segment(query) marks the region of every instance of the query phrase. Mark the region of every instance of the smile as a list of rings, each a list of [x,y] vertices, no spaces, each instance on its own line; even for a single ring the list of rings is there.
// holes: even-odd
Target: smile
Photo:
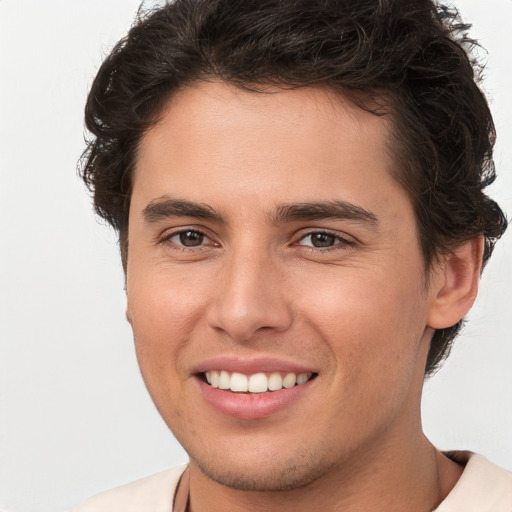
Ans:
[[[313,373],[286,373],[274,372],[269,374],[260,372],[249,375],[236,372],[229,372],[225,370],[212,370],[204,373],[205,380],[211,387],[238,393],[265,393],[268,391],[278,391],[282,389],[287,389],[304,384],[310,380],[314,375]]]

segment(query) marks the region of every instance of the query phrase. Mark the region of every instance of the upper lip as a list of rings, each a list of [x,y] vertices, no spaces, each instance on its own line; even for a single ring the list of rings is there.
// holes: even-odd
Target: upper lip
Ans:
[[[274,372],[289,373],[319,373],[315,369],[310,366],[282,359],[265,357],[253,358],[243,358],[231,356],[222,356],[204,360],[193,368],[192,373],[196,374],[203,373],[214,370],[224,370],[230,372],[236,372],[248,375],[259,373],[270,373]]]

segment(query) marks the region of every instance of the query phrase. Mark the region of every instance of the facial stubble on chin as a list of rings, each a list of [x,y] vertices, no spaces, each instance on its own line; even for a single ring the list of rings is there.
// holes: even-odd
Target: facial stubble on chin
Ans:
[[[327,454],[320,454],[311,452],[295,453],[292,459],[283,461],[276,468],[275,456],[268,454],[266,456],[262,455],[256,466],[246,467],[237,471],[234,466],[226,456],[215,460],[198,460],[191,456],[192,460],[206,477],[219,484],[235,490],[259,492],[283,492],[306,487],[334,469],[336,464],[328,459]]]

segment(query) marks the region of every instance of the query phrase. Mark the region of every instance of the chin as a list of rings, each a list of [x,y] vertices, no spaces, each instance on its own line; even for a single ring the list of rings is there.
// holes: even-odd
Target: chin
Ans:
[[[268,492],[287,491],[307,486],[331,470],[333,465],[324,460],[314,460],[310,454],[295,455],[292,460],[276,460],[276,457],[269,457],[261,456],[255,461],[233,461],[224,456],[219,458],[215,461],[211,460],[207,461],[192,459],[206,477],[217,483],[235,490]],[[220,459],[223,464],[218,464]]]

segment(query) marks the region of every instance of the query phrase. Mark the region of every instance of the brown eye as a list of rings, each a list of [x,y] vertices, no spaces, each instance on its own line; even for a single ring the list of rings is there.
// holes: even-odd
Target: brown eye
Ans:
[[[191,251],[195,253],[208,249],[214,248],[218,248],[219,244],[210,238],[203,232],[195,229],[186,229],[186,228],[179,231],[175,231],[172,233],[165,234],[159,241],[159,243],[165,245],[169,250],[180,251]]]
[[[185,231],[180,233],[179,233],[172,238],[178,238],[181,245],[188,247],[194,247],[202,245],[205,239],[205,235],[196,231]]]
[[[314,247],[330,247],[336,243],[336,237],[333,235],[325,233],[315,233],[311,235],[311,242]]]
[[[340,238],[333,234],[320,232],[315,233],[311,233],[304,237],[301,241],[301,245],[318,248],[326,248],[334,246]]]

